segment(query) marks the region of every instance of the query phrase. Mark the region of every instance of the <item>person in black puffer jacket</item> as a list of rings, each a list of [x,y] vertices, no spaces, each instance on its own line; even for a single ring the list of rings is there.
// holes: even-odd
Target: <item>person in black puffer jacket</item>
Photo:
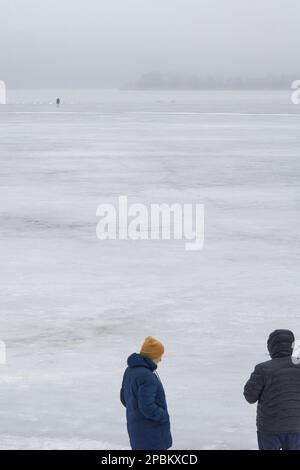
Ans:
[[[294,334],[289,330],[276,330],[269,336],[268,343],[268,350],[271,356],[271,360],[257,365],[254,371],[245,386],[244,391],[244,395],[247,401],[252,404],[258,402],[257,409],[257,424],[258,444],[260,450],[300,450],[300,365],[292,356],[295,339]]]

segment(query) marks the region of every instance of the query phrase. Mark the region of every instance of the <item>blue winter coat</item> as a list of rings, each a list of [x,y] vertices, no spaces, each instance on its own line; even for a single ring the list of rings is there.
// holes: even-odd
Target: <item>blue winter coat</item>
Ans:
[[[127,362],[128,366],[124,374],[120,396],[122,404],[126,407],[127,426],[131,447],[135,450],[166,450],[172,446],[172,438],[170,430],[170,423],[165,394],[161,381],[155,372],[157,365],[150,359],[136,353],[130,355]]]

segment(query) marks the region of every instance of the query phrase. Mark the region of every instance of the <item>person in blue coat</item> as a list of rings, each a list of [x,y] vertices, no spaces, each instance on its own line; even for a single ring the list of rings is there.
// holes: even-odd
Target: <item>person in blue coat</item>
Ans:
[[[122,404],[126,407],[127,427],[130,442],[132,450],[168,450],[172,445],[172,439],[170,427],[170,421],[164,389],[156,370],[158,365],[164,353],[164,345],[151,335],[144,340],[140,353],[134,353],[130,355],[127,361],[128,366],[124,374],[121,388],[120,397]]]

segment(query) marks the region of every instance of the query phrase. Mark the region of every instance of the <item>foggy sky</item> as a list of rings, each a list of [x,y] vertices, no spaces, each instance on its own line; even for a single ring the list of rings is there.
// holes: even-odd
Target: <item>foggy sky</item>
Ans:
[[[118,86],[148,71],[160,71],[164,73],[193,73],[201,75],[235,76],[293,75],[299,79],[299,33],[300,0],[0,0],[0,76],[11,88],[38,87],[81,87]]]

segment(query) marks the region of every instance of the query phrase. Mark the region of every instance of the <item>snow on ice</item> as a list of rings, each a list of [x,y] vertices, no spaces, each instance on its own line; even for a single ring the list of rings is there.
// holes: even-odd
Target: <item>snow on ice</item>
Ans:
[[[291,328],[300,337],[298,272],[299,264],[299,108],[291,103],[289,94],[282,92],[139,92],[99,91],[96,97],[90,93],[35,91],[9,93],[9,104],[0,108],[1,282],[0,339],[6,343],[7,363],[0,366],[1,448],[128,448],[124,408],[119,402],[119,388],[127,356],[138,349],[144,337],[151,333],[163,340],[166,346],[166,354],[160,370],[169,402],[175,449],[204,448],[247,449],[256,447],[255,408],[245,404],[242,392],[244,383],[255,364],[266,359],[266,337],[274,328]],[[195,253],[183,250],[181,240],[108,240],[100,242],[96,237],[96,209],[100,203],[114,202],[121,193],[142,204],[166,202],[204,203],[206,212],[204,249]],[[60,108],[49,104],[57,95],[63,99]]]

